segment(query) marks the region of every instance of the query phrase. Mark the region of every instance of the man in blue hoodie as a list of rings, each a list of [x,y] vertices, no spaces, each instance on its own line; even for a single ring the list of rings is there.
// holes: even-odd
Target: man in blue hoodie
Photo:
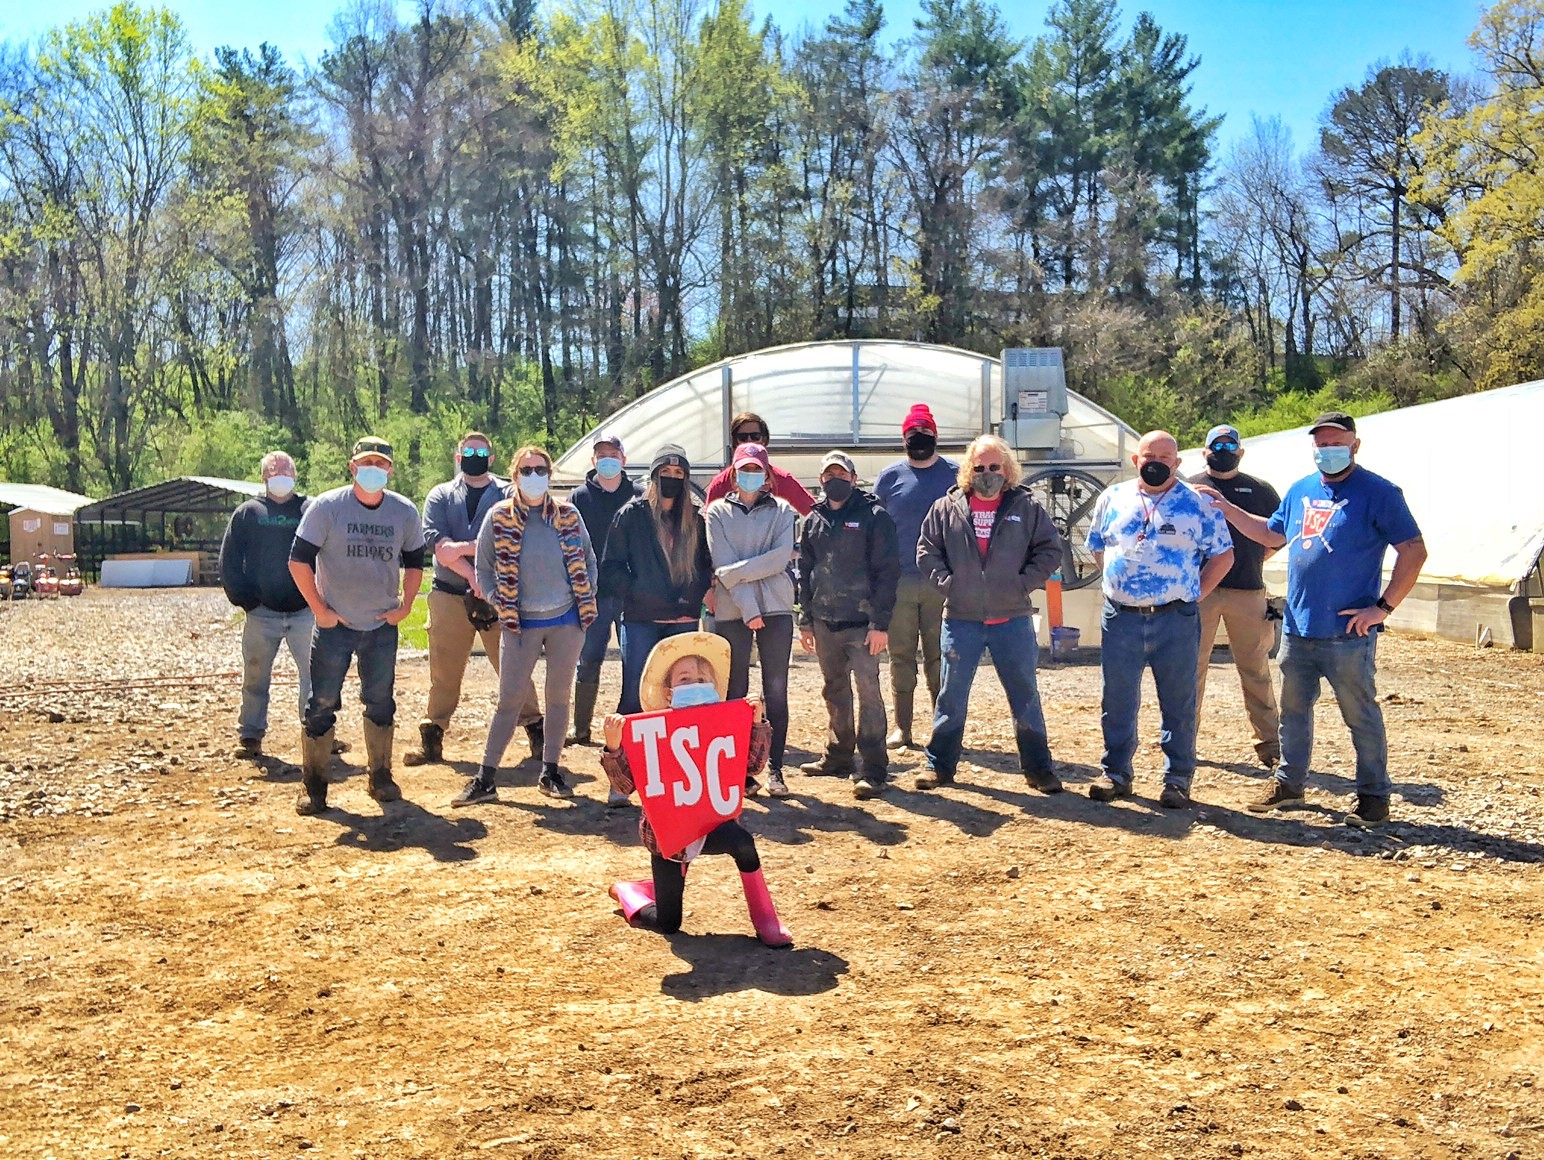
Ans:
[[[583,484],[574,489],[568,499],[578,510],[598,559],[603,558],[610,529],[618,510],[642,493],[625,472],[626,456],[622,438],[615,431],[599,431],[592,439],[592,467]],[[620,625],[621,603],[613,595],[598,598],[598,616],[587,630],[577,670],[571,729],[567,738],[567,744],[590,745],[593,714],[598,694],[601,669],[614,627]],[[615,804],[626,805],[627,797],[613,793]]]
[[[219,566],[222,587],[231,603],[246,613],[243,631],[243,687],[239,719],[237,757],[260,758],[267,725],[272,668],[281,644],[288,646],[299,676],[299,712],[302,717],[310,691],[310,639],[315,620],[289,571],[290,549],[308,500],[296,490],[296,468],[290,454],[274,450],[263,457],[259,470],[264,493],[241,504],[233,514],[221,544]]]

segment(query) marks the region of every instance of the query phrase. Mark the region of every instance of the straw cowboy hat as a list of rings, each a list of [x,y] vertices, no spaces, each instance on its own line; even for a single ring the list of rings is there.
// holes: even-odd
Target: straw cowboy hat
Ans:
[[[647,658],[640,680],[639,697],[643,712],[653,712],[670,708],[671,698],[665,681],[674,662],[686,657],[703,657],[712,667],[720,700],[727,697],[731,652],[727,639],[714,633],[696,631],[666,637],[654,646]]]

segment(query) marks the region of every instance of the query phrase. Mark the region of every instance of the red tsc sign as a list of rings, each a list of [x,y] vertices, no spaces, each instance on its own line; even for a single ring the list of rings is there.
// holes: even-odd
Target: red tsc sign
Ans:
[[[745,699],[712,705],[627,716],[621,742],[645,813],[664,856],[671,858],[724,822],[736,818],[742,810],[753,709]]]

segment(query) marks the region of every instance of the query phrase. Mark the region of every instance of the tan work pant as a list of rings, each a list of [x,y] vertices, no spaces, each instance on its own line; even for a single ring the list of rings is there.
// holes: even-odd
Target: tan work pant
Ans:
[[[465,669],[478,633],[469,619],[461,596],[432,589],[428,594],[427,632],[429,645],[430,689],[424,722],[446,729],[459,702]],[[533,683],[528,676],[519,722],[523,727],[542,719]],[[496,624],[480,633],[489,662],[496,674],[499,670],[500,626]]]
[[[1211,654],[1220,622],[1226,625],[1230,650],[1238,673],[1257,753],[1279,756],[1279,713],[1269,665],[1269,653],[1274,641],[1274,623],[1266,618],[1267,594],[1264,589],[1246,590],[1218,587],[1200,605],[1201,635],[1197,683],[1197,720],[1203,699]]]

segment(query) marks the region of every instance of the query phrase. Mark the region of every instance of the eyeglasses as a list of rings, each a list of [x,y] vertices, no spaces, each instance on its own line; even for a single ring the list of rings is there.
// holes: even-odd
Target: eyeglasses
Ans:
[[[978,474],[987,472],[1001,474],[1003,471],[1003,466],[999,463],[993,463],[989,464],[977,464],[973,466],[973,471]]]
[[[732,434],[735,444],[754,443],[765,444],[767,440],[767,433],[763,431],[737,431]]]
[[[550,468],[544,465],[536,466],[523,466],[518,469],[520,475],[525,477],[536,476],[540,476],[544,477],[550,475]]]
[[[1209,450],[1216,451],[1236,451],[1240,449],[1240,444],[1235,441],[1223,441],[1219,440],[1210,445]]]
[[[476,457],[486,459],[491,457],[491,449],[483,448],[466,447],[462,449],[461,455]]]

